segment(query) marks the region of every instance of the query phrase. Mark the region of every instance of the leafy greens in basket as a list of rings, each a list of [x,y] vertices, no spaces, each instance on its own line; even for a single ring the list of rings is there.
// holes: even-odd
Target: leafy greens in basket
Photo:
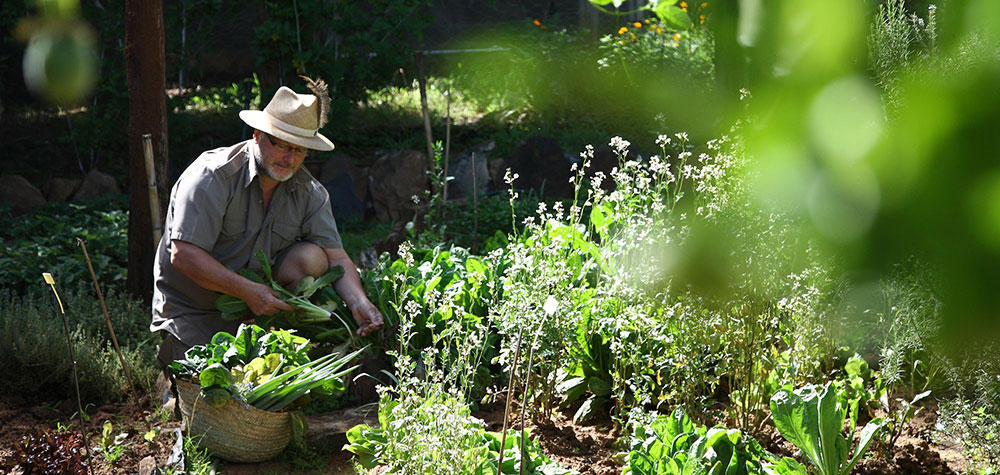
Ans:
[[[203,396],[210,405],[219,407],[232,397],[263,410],[275,411],[288,407],[299,407],[318,397],[323,397],[345,390],[340,378],[357,367],[342,369],[364,349],[342,356],[332,353],[311,361],[306,352],[311,342],[286,330],[267,331],[255,325],[242,324],[235,336],[225,332],[218,332],[208,345],[197,345],[187,351],[183,360],[174,361],[169,367],[179,377],[192,379],[200,383]]]

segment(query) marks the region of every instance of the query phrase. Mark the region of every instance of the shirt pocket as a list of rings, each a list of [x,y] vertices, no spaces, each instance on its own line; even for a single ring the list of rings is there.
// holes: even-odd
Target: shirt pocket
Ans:
[[[292,244],[298,239],[300,229],[298,225],[286,223],[275,223],[273,227],[271,251],[275,254],[283,250]]]

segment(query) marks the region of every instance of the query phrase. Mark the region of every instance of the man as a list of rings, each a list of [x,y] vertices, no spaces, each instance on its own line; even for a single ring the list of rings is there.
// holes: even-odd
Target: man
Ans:
[[[154,288],[151,331],[160,331],[163,339],[158,350],[158,360],[163,367],[182,357],[189,347],[207,343],[219,331],[235,333],[240,322],[223,321],[214,303],[222,292],[244,300],[255,315],[269,315],[291,308],[268,286],[250,281],[236,273],[242,269],[261,270],[255,253],[261,248],[276,270],[275,279],[283,286],[292,287],[305,276],[319,277],[332,266],[341,265],[346,272],[335,284],[335,289],[350,309],[362,336],[381,327],[383,317],[365,295],[358,272],[342,246],[325,189],[301,166],[309,150],[330,151],[334,145],[317,131],[325,124],[329,103],[325,82],[306,79],[313,94],[298,94],[286,87],[281,87],[263,111],[243,110],[238,116],[254,129],[253,138],[229,147],[204,152],[186,169],[172,189],[164,234],[158,246],[154,267]]]

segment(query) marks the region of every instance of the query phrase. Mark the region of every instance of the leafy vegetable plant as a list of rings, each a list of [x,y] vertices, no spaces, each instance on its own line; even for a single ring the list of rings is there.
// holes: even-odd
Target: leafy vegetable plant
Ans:
[[[854,424],[852,420],[848,437],[843,437],[842,430],[848,411],[849,402],[844,392],[835,385],[828,384],[820,390],[816,385],[807,385],[794,391],[784,389],[779,391],[771,398],[770,405],[773,418],[776,426],[784,438],[802,450],[809,462],[813,464],[821,475],[847,475],[865,452],[876,434],[886,425],[881,418],[872,419],[863,429],[853,455],[849,456],[850,443],[854,434]]]
[[[767,452],[753,439],[744,437],[739,430],[728,430],[723,427],[709,428],[697,425],[690,420],[682,408],[678,408],[670,415],[654,415],[652,421],[634,420],[629,451],[622,474],[651,474],[725,473],[734,475],[762,473],[775,457]]]

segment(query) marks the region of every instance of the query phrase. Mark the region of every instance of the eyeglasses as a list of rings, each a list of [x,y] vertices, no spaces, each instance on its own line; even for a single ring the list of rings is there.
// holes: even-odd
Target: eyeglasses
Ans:
[[[302,157],[306,156],[308,152],[307,148],[300,147],[296,147],[287,143],[280,143],[275,140],[275,138],[266,133],[262,133],[268,140],[271,145],[276,148],[283,153],[292,152],[297,156]]]

